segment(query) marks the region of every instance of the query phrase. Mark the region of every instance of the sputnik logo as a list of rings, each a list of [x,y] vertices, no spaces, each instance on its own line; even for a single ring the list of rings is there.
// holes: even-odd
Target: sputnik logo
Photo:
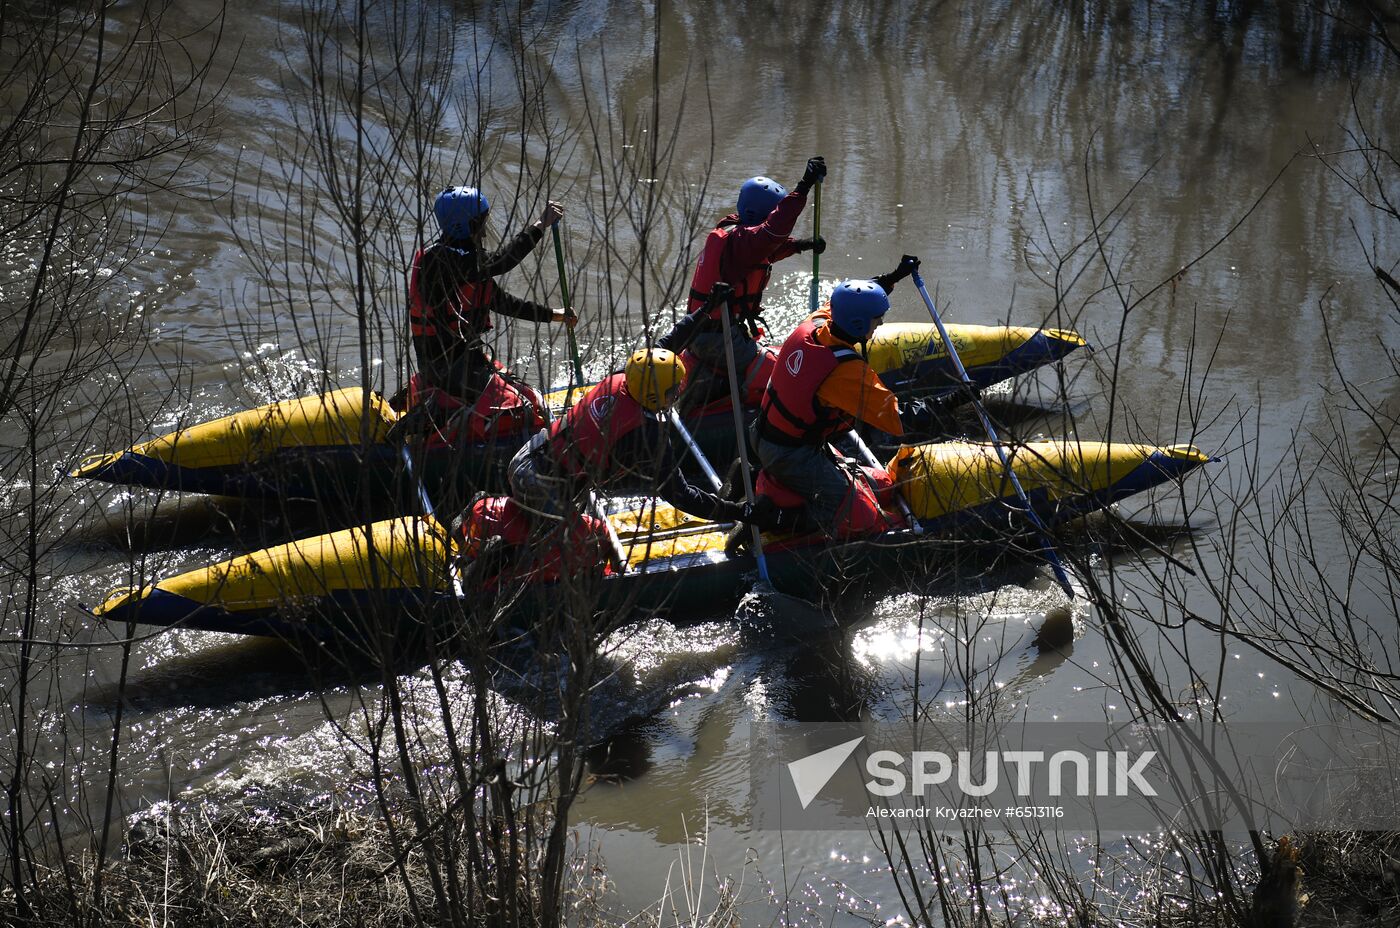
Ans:
[[[803,350],[799,349],[791,354],[786,360],[785,365],[790,374],[796,376],[800,371],[803,361]]]
[[[787,764],[801,806],[805,811],[841,766],[864,740],[866,736],[862,736]]]

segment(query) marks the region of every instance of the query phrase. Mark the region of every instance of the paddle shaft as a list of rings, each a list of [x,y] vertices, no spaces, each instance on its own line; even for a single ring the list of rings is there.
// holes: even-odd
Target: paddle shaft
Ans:
[[[406,441],[401,447],[401,454],[407,478],[413,483],[418,495],[420,504],[426,517],[438,522],[435,512],[435,508],[423,482],[417,477],[409,445]],[[460,598],[464,595],[460,569],[456,558],[449,557],[447,566],[454,594]]]
[[[1051,545],[1046,527],[1034,510],[1024,490],[986,410],[961,360],[954,344],[918,271],[913,270],[911,277],[932,318],[961,382],[969,388],[969,394],[975,411],[996,452],[1006,474],[1025,510],[1026,515],[1038,534],[1043,556],[1050,565],[1058,582],[1071,600],[1076,597],[1063,564]]]
[[[815,184],[813,226],[813,234],[814,242],[812,264],[812,277],[809,298],[809,313],[815,313],[818,308],[819,286],[819,267],[820,255],[814,241],[820,238],[821,198],[822,184],[820,180]]]
[[[608,518],[594,490],[590,489],[587,493],[587,505],[590,515],[602,522],[608,538],[611,555],[614,561],[614,565],[620,573],[625,573],[628,565],[627,558],[617,532]]]
[[[678,526],[668,529],[652,530],[630,534],[627,539],[627,544],[629,548],[661,540],[696,535],[727,531],[738,523],[712,522],[705,521],[687,525]]]
[[[750,507],[754,506],[755,498],[744,426],[744,416],[732,336],[732,327],[729,305],[724,305],[720,313],[728,372],[728,376],[737,444],[737,448],[746,500]],[[771,585],[766,559],[763,551],[760,529],[755,525],[750,525],[751,533],[760,581]]]
[[[401,456],[404,463],[407,477],[413,484],[417,492],[424,515],[435,519],[435,508],[423,482],[417,478],[410,448],[406,441],[401,447]]]
[[[572,312],[559,224],[557,221],[551,228],[563,304],[566,312]],[[572,327],[566,326],[567,338],[573,369],[573,376],[566,398],[566,405],[571,405],[572,393],[576,386],[581,388],[585,382],[576,340]]]
[[[703,472],[715,491],[720,492],[723,486],[720,478],[688,429],[683,423],[677,411],[673,407],[668,410],[668,419],[687,448],[697,461]]]
[[[847,434],[848,439],[854,444],[864,461],[873,468],[884,469],[879,461],[860,436],[856,429],[852,428]],[[922,535],[924,531],[922,524],[913,514],[907,501],[896,487],[894,495],[901,513],[909,524],[915,535]]]

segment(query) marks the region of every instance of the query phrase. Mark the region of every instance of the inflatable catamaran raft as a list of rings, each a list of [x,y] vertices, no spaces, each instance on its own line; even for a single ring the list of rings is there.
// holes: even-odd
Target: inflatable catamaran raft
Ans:
[[[570,566],[569,555],[582,549],[575,538],[553,552],[522,545],[517,559],[497,559],[485,567],[483,536],[509,533],[498,517],[508,502],[481,500],[454,531],[431,516],[401,517],[267,548],[135,589],[117,589],[94,611],[107,620],[248,634],[319,639],[364,635],[374,621],[420,621],[426,607],[459,603],[467,610],[509,599],[527,624],[559,586],[563,572],[597,581],[597,609],[611,613],[642,610],[675,616],[699,601],[712,610],[748,589],[754,564],[749,555],[725,553],[726,526],[699,521],[653,501],[621,506],[609,514],[599,546],[616,546],[613,556]],[[774,585],[780,590],[808,595],[847,576],[894,576],[925,568],[939,552],[938,540],[973,534],[979,524],[1003,534],[1021,507],[992,444],[950,441],[902,448],[885,471],[871,468],[856,482],[849,526],[834,542],[825,536],[769,537],[764,544]],[[1209,459],[1194,447],[1042,440],[1013,448],[1012,465],[1038,514],[1048,523],[1070,519],[1187,474]]]
[[[71,476],[131,486],[222,495],[312,499],[328,502],[355,499],[367,484],[377,492],[393,486],[400,459],[400,441],[394,433],[406,414],[379,395],[355,387],[279,402],[180,429],[117,452],[89,456]],[[472,407],[443,403],[432,429],[419,475],[434,495],[447,484],[489,491],[503,491],[502,468],[521,444],[545,422],[545,407],[564,408],[568,391],[560,390],[544,396],[499,374]],[[1086,344],[1076,332],[1005,326],[953,325],[948,332],[975,385],[983,388],[1054,362]],[[933,324],[892,323],[880,326],[867,347],[868,360],[889,387],[902,396],[948,396],[959,386],[946,349]],[[736,452],[728,396],[689,412],[685,420],[707,457],[728,462]],[[412,384],[406,408],[415,406]],[[755,363],[773,363],[771,352]],[[761,387],[767,376],[749,378]],[[759,396],[751,395],[745,401],[757,406]]]

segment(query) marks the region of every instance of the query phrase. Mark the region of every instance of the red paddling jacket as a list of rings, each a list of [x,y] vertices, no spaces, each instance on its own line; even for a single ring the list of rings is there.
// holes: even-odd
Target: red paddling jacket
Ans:
[[[688,313],[703,307],[714,283],[724,281],[733,287],[732,307],[736,318],[753,319],[759,314],[762,294],[771,276],[772,264],[799,252],[791,232],[806,202],[806,194],[794,191],[785,196],[761,224],[743,227],[737,214],[727,216],[708,234],[693,276]],[[719,307],[710,312],[710,318],[719,320]]]

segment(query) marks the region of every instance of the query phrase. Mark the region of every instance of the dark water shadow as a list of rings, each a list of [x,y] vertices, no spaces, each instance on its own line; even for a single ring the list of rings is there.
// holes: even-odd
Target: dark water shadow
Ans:
[[[282,500],[192,495],[169,495],[112,510],[97,510],[66,533],[61,545],[76,548],[99,548],[130,556],[196,547],[214,547],[253,550],[396,515],[396,506],[389,501],[354,510],[309,500]]]
[[[250,636],[161,660],[155,666],[130,673],[123,687],[115,681],[90,690],[82,704],[87,709],[101,712],[114,710],[119,702],[138,712],[157,712],[178,708],[220,709],[274,697],[300,697],[340,687],[376,684],[389,677],[411,673],[428,663],[427,650],[420,641],[406,639],[401,647],[377,653],[357,643],[296,642],[274,638]]]
[[[850,653],[854,635],[876,621],[872,611],[880,599],[905,592],[927,597],[977,596],[1009,587],[1035,588],[1052,586],[1036,544],[1023,538],[1014,546],[992,541],[947,546],[948,562],[935,571],[890,582],[888,576],[849,579],[840,599],[826,604],[836,610],[837,624],[832,630],[796,641],[761,626],[744,626],[739,651],[757,657],[752,673],[772,674],[778,682],[770,689],[776,713],[788,719],[805,722],[857,722],[881,700],[883,687],[878,668],[867,668]],[[1064,525],[1056,536],[1062,545],[1082,555],[1097,553],[1106,557],[1129,556],[1161,560],[1161,550],[1177,554],[1200,525],[1129,520],[1099,514]],[[1075,635],[1072,610],[1064,605],[1050,609],[1035,630],[1028,630],[1003,653],[989,658],[987,665],[1003,666],[1008,659],[1019,665],[1009,685],[1025,686],[1051,673],[1072,655]],[[928,659],[928,672],[939,673],[935,659]]]
[[[1161,559],[1165,553],[1174,557],[1190,555],[1190,540],[1194,537],[1208,535],[1214,530],[1215,522],[1210,519],[1186,521],[1162,521],[1131,517],[1124,518],[1115,514],[1095,513],[1080,520],[1072,526],[1093,552],[1115,562],[1128,558]]]
[[[601,737],[586,753],[587,774],[590,782],[615,784],[637,779],[651,770],[654,766],[652,748],[657,739],[661,737],[662,725],[654,716],[630,718]]]

